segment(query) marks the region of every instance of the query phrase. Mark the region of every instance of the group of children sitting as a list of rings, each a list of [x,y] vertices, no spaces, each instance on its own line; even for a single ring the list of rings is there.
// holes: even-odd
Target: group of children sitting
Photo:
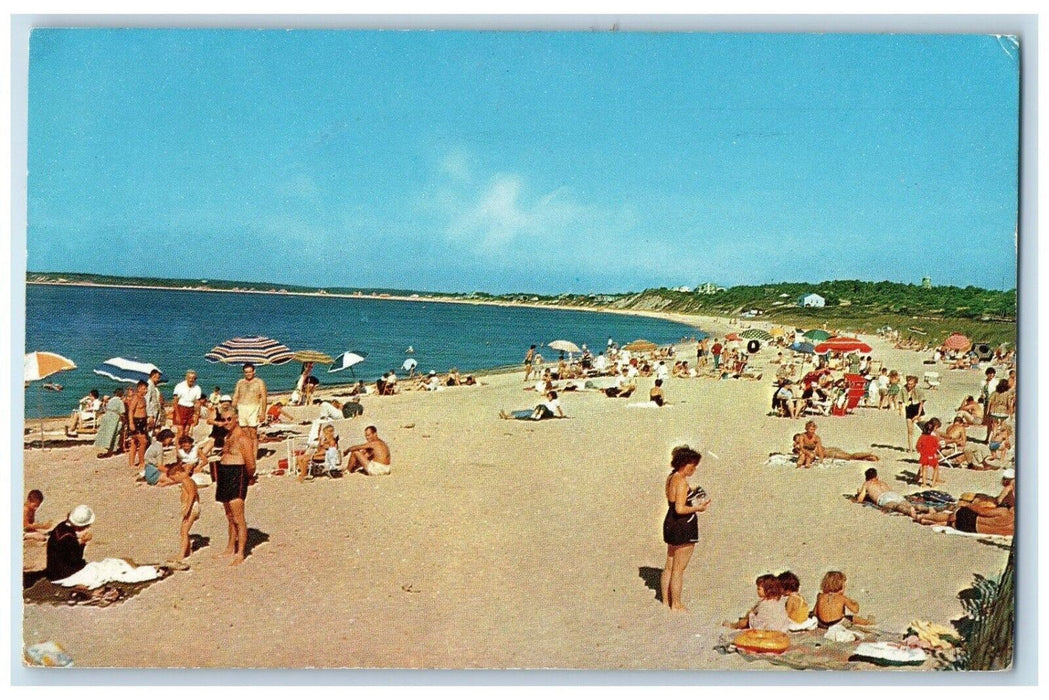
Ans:
[[[873,624],[875,619],[856,617],[860,607],[858,603],[845,595],[846,575],[838,571],[829,571],[823,576],[815,605],[812,610],[800,593],[800,580],[793,572],[786,571],[778,575],[766,574],[755,579],[759,601],[743,616],[733,622],[724,622],[724,626],[734,629],[749,629],[785,632],[806,630],[816,628],[827,629],[845,620],[862,625]]]

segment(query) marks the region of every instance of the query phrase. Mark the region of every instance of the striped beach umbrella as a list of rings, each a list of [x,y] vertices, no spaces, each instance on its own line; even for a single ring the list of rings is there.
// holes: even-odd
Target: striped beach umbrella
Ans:
[[[765,342],[771,341],[773,338],[772,334],[760,328],[752,328],[742,332],[740,335],[741,338],[752,340],[757,340]]]
[[[813,344],[805,342],[795,342],[789,346],[791,350],[798,353],[811,354],[816,353]]]
[[[352,367],[363,362],[369,353],[365,352],[351,351],[342,352],[334,361],[334,365],[327,372],[333,373],[349,369],[355,377]],[[410,358],[404,362],[406,365],[409,361],[416,362]]]
[[[293,353],[292,359],[298,362],[320,364],[331,364],[335,361],[333,357],[325,353],[314,350],[300,350]]]
[[[133,359],[128,359],[120,357],[115,357],[107,360],[92,370],[96,374],[106,377],[118,382],[134,384],[140,381],[148,381],[150,373],[155,370],[160,371],[154,364]],[[164,384],[169,380],[162,372],[158,383]]]
[[[292,361],[293,353],[284,345],[275,340],[260,336],[234,338],[226,341],[215,347],[204,356],[207,361],[228,364],[242,364],[251,363],[255,365],[277,365]]]
[[[41,380],[59,372],[76,369],[76,364],[71,360],[55,353],[42,351],[36,351],[24,354],[24,381],[28,382]]]

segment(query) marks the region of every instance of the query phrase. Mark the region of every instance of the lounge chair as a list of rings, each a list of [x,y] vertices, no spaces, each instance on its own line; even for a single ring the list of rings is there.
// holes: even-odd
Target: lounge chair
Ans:
[[[940,385],[940,373],[928,371],[930,372],[924,372],[923,377],[927,389],[937,389]]]

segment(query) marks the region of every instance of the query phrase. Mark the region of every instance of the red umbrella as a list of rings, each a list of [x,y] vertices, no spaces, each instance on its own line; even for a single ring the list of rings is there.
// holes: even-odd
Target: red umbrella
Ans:
[[[725,336],[726,341],[741,341],[742,339],[738,334],[734,333],[730,333]]]
[[[972,345],[972,341],[967,337],[960,333],[953,333],[944,341],[943,346],[945,349],[950,350],[967,351]]]
[[[867,353],[871,352],[871,347],[867,344],[855,338],[843,337],[833,337],[815,346],[814,350],[818,354],[824,354],[828,352],[837,352],[844,353],[858,351],[863,353]]]

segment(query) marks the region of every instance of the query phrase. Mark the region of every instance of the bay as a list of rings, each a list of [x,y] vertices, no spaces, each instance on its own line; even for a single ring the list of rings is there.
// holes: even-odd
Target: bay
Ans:
[[[662,345],[703,333],[688,325],[647,317],[564,309],[466,304],[429,301],[213,292],[163,289],[28,285],[26,289],[26,351],[45,350],[59,353],[75,361],[79,368],[50,378],[65,387],[61,392],[42,390],[38,381],[26,390],[26,417],[66,415],[92,387],[109,394],[118,384],[91,371],[107,359],[118,356],[151,362],[162,368],[169,380],[165,396],[190,368],[197,370],[205,394],[217,385],[229,394],[242,374],[239,367],[205,362],[204,354],[224,340],[238,336],[262,335],[278,340],[293,350],[313,349],[336,355],[347,349],[368,352],[367,360],[353,370],[330,374],[320,365],[313,370],[323,387],[363,379],[370,382],[393,368],[403,377],[402,364],[409,356],[419,361],[418,370],[443,373],[456,366],[464,374],[519,365],[530,344],[536,344],[546,360],[556,360],[558,353],[542,346],[559,338],[588,345],[595,354],[604,349],[609,336],[622,345],[640,337]],[[271,391],[287,391],[293,388],[302,366],[296,362],[258,368]]]

